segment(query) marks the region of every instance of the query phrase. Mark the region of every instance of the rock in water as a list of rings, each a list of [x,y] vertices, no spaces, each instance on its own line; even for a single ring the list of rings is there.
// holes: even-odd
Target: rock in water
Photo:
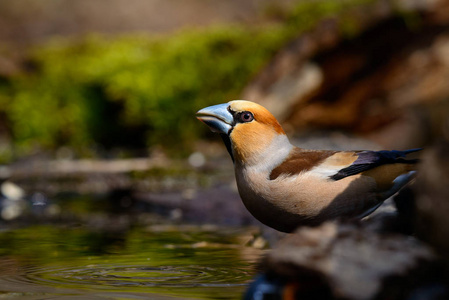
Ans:
[[[449,297],[449,292],[441,281],[441,264],[428,246],[416,239],[409,236],[394,234],[380,234],[355,225],[334,223],[326,223],[316,228],[304,227],[280,242],[279,246],[272,250],[264,259],[262,263],[263,274],[252,284],[245,299],[411,299],[414,294],[425,293],[429,289]]]

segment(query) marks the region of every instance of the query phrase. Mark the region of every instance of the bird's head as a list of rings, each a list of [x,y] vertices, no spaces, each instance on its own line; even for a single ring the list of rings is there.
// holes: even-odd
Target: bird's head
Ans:
[[[197,118],[210,127],[212,131],[220,133],[233,160],[235,161],[248,163],[252,160],[257,160],[257,157],[269,148],[274,143],[286,140],[285,133],[281,126],[274,116],[266,109],[262,106],[253,102],[241,100],[235,100],[227,103],[207,107],[197,112]]]

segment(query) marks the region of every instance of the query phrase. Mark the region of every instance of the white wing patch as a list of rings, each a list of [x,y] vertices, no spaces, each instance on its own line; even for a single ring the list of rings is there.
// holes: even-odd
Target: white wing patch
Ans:
[[[330,167],[332,166],[327,166],[319,165],[319,166],[312,168],[309,172],[319,176],[320,177],[327,179],[328,179],[332,176],[338,173],[342,168],[341,166],[336,166]]]

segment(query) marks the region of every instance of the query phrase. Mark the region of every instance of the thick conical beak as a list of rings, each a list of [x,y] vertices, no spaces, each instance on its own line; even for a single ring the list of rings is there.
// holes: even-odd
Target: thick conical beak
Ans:
[[[208,126],[214,132],[222,133],[228,135],[233,126],[234,119],[233,116],[228,109],[229,104],[225,103],[226,104],[220,104],[204,108],[197,112],[197,118]]]

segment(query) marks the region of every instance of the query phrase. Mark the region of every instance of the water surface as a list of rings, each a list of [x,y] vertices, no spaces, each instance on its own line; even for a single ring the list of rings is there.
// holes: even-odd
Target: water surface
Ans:
[[[244,245],[251,239],[253,231],[249,228],[214,227],[159,225],[133,228],[127,231],[101,230],[94,230],[82,225],[50,225],[46,224],[6,230],[0,233],[0,299],[197,299],[239,299],[255,272],[255,264],[263,251]]]

